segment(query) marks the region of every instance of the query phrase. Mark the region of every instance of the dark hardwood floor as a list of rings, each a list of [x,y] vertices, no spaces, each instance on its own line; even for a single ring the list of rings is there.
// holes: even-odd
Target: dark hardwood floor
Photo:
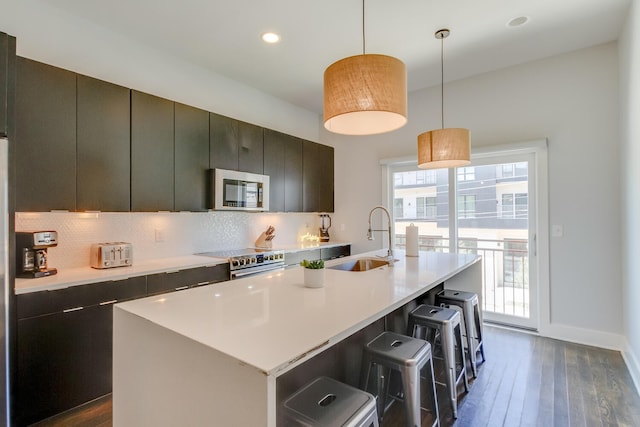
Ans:
[[[444,397],[446,391],[438,385],[440,416],[443,426],[552,426],[556,427],[605,426],[640,426],[640,398],[619,352],[564,342],[501,328],[485,326],[485,352],[488,360],[480,365],[478,378],[471,381],[470,392],[464,395],[464,388],[460,386],[457,421],[453,419],[451,410]],[[109,396],[35,425],[39,427],[58,426],[106,427],[112,425],[111,410],[111,400]],[[402,404],[394,403],[385,415],[382,426],[387,427],[405,426]],[[432,414],[423,411],[422,426],[431,426]],[[217,426],[214,419],[210,426]]]

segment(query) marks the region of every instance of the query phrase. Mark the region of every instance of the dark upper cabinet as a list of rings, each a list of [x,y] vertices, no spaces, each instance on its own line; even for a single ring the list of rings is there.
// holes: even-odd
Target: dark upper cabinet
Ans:
[[[238,170],[238,121],[218,114],[210,113],[209,118],[210,167],[217,168],[232,170]]]
[[[334,212],[334,148],[329,146],[318,144],[318,160],[320,167],[318,197],[319,195],[318,206],[318,212]]]
[[[17,61],[16,104],[16,211],[48,211],[53,209],[76,210],[76,77],[74,73],[24,58],[18,57]]]
[[[179,211],[207,211],[207,171],[209,167],[209,112],[182,104],[175,103],[175,203],[174,210]]]
[[[264,174],[270,176],[270,194],[269,205],[270,211],[277,212],[285,212],[285,141],[289,136],[274,130],[264,129]]]
[[[289,136],[285,140],[284,148],[285,162],[285,212],[301,212],[303,209],[303,157],[302,140],[295,137]]]
[[[298,138],[276,131],[264,129],[264,174],[270,176],[270,211],[285,212],[302,212],[302,141]]]
[[[238,129],[238,170],[244,172],[263,174],[263,128],[255,125],[243,122],[239,122]]]
[[[130,211],[130,89],[82,75],[77,75],[77,210]]]
[[[210,112],[210,131],[210,167],[239,171],[263,174],[263,128]]]
[[[15,55],[16,43],[15,38],[0,32],[0,137],[8,136],[9,132],[9,126],[10,102],[14,88],[15,80]]]
[[[303,140],[302,144],[303,152],[303,212],[315,212],[319,211],[319,201],[320,175],[320,164],[318,156],[319,149],[317,144],[309,141]]]
[[[133,90],[131,94],[131,210],[136,211],[172,211],[174,207],[174,103],[168,100]]]

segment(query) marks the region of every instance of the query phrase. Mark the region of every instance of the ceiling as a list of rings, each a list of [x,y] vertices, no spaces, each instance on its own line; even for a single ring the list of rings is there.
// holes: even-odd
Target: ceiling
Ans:
[[[362,53],[362,0],[185,0],[177,1],[137,0],[118,1],[86,0],[57,0],[51,4],[141,43],[183,59],[312,111],[322,113],[323,73],[327,66],[344,57]],[[409,92],[437,84],[440,80],[440,43],[433,35],[438,29],[449,28],[452,34],[444,41],[445,79],[449,81],[561,53],[616,40],[631,0],[367,0],[365,6],[366,52],[390,55],[401,59],[407,66]],[[265,31],[276,31],[282,38],[280,44],[266,45],[259,37]],[[507,22],[518,16],[528,16],[529,22],[519,27],[508,27]]]

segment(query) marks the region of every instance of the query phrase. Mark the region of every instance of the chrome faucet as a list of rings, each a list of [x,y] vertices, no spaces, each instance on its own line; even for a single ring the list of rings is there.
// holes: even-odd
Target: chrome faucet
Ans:
[[[389,266],[392,266],[394,261],[392,247],[392,227],[391,216],[389,212],[385,207],[381,206],[376,206],[369,212],[368,229],[367,236],[368,240],[374,240],[373,232],[379,232],[388,231],[388,250],[386,259],[389,263]],[[373,212],[378,209],[380,209],[385,212],[388,219],[388,229],[372,229],[371,220]]]

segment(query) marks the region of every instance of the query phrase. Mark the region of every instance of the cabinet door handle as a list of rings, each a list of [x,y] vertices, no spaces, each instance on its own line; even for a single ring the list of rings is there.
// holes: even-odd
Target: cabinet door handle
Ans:
[[[183,289],[187,289],[190,287],[188,286],[181,286],[183,287],[179,287],[175,288],[176,291],[185,290]]]
[[[209,281],[202,281],[204,282],[199,282],[195,285],[197,286],[201,286],[209,284]]]
[[[119,300],[115,299],[114,300],[104,301],[105,302],[100,302],[99,305],[104,306],[102,305],[107,305],[116,303]]]
[[[78,311],[84,309],[84,307],[82,306],[78,307],[68,309],[64,309],[63,312],[64,313],[68,313]]]

